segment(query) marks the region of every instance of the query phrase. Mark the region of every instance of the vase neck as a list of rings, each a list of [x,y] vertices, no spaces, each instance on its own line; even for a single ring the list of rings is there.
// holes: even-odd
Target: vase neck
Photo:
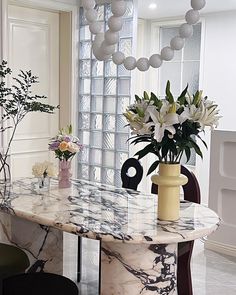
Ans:
[[[159,166],[159,173],[160,175],[173,176],[179,176],[180,174],[181,169],[181,165],[179,164],[170,164],[160,163]]]

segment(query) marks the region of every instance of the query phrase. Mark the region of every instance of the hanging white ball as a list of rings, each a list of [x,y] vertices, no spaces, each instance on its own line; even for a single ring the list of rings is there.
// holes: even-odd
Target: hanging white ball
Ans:
[[[123,23],[123,19],[120,17],[111,16],[108,21],[108,25],[109,29],[113,32],[118,32],[122,29]]]
[[[174,55],[174,50],[167,46],[168,47],[164,47],[161,51],[161,56],[162,60],[169,61],[173,59]]]
[[[191,7],[195,10],[200,10],[204,8],[206,4],[206,0],[191,0]]]
[[[111,55],[106,55],[100,50],[102,49],[98,49],[98,50],[93,51],[94,55],[95,56],[97,60],[102,61],[104,61],[110,59]]]
[[[138,70],[142,71],[146,71],[148,70],[150,66],[148,58],[141,58],[137,61],[136,65],[138,69]]]
[[[124,62],[125,58],[125,57],[124,53],[117,51],[119,52],[115,52],[112,56],[112,58],[113,62],[117,65],[120,65]]]
[[[105,40],[108,45],[113,45],[118,43],[119,41],[119,37],[118,33],[110,31],[109,29],[105,34]]]
[[[127,6],[125,1],[112,1],[111,8],[111,10],[114,16],[121,17],[125,14],[126,10],[126,8]]]
[[[102,25],[101,23],[96,21],[97,22],[94,22],[89,25],[89,29],[92,34],[96,34],[100,33],[102,29]]]
[[[172,39],[170,43],[172,49],[175,50],[181,50],[184,46],[185,43],[183,38],[182,38],[178,36],[177,36],[173,38]]]
[[[154,68],[159,68],[162,64],[163,62],[160,55],[159,54],[155,54],[151,56],[149,60],[150,65]]]
[[[134,57],[130,56],[130,57],[125,58],[124,63],[124,67],[128,70],[134,70],[136,67],[136,59]]]
[[[96,21],[97,19],[97,15],[98,17],[97,11],[93,9],[90,9],[85,12],[85,16],[87,20],[87,21],[91,23]]]
[[[192,36],[193,34],[193,26],[186,23],[184,24],[182,24],[179,29],[179,34],[181,38],[188,38]]]
[[[95,52],[99,50],[100,50],[102,44],[104,40],[104,33],[100,33],[95,36],[95,41],[94,39],[92,47],[94,53]]]
[[[187,23],[191,25],[193,25],[197,23],[200,19],[200,15],[198,10],[190,10],[186,13],[185,18]]]
[[[82,0],[82,4],[83,8],[87,10],[92,9],[94,8],[96,4],[94,0]]]
[[[106,55],[109,55],[114,53],[116,48],[115,45],[107,45],[105,41],[103,41],[101,47],[102,52]]]

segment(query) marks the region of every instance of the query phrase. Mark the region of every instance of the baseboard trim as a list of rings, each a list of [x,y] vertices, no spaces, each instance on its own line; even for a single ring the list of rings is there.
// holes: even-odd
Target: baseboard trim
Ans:
[[[211,250],[222,254],[231,256],[236,257],[236,247],[234,246],[232,246],[209,240],[208,239],[205,243],[205,249]]]

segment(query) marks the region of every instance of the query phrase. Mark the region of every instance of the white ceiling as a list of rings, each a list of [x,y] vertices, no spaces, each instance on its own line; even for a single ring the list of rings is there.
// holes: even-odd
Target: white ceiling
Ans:
[[[186,12],[190,9],[191,5],[190,4],[191,0],[138,0],[138,17],[146,19],[157,19],[178,16],[184,16]],[[236,0],[206,0],[206,6],[201,12],[201,14],[216,12],[225,11],[236,10]],[[158,7],[154,10],[149,9],[148,6],[152,3],[156,3]]]

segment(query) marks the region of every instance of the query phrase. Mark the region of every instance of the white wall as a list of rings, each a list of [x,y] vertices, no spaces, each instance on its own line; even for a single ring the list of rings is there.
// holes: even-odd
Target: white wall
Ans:
[[[205,26],[203,26],[203,32],[204,36],[203,45],[203,56],[201,74],[201,88],[210,99],[214,100],[219,104],[221,112],[220,112],[223,117],[220,121],[219,129],[224,130],[236,131],[236,115],[235,111],[236,103],[236,60],[235,56],[236,48],[236,11],[228,12],[208,15],[204,17],[205,21]],[[210,134],[207,132],[206,137],[209,147],[208,151],[204,151],[204,160],[198,159],[197,164],[197,175],[200,182],[202,197],[202,203],[208,203],[209,179],[210,152]]]

